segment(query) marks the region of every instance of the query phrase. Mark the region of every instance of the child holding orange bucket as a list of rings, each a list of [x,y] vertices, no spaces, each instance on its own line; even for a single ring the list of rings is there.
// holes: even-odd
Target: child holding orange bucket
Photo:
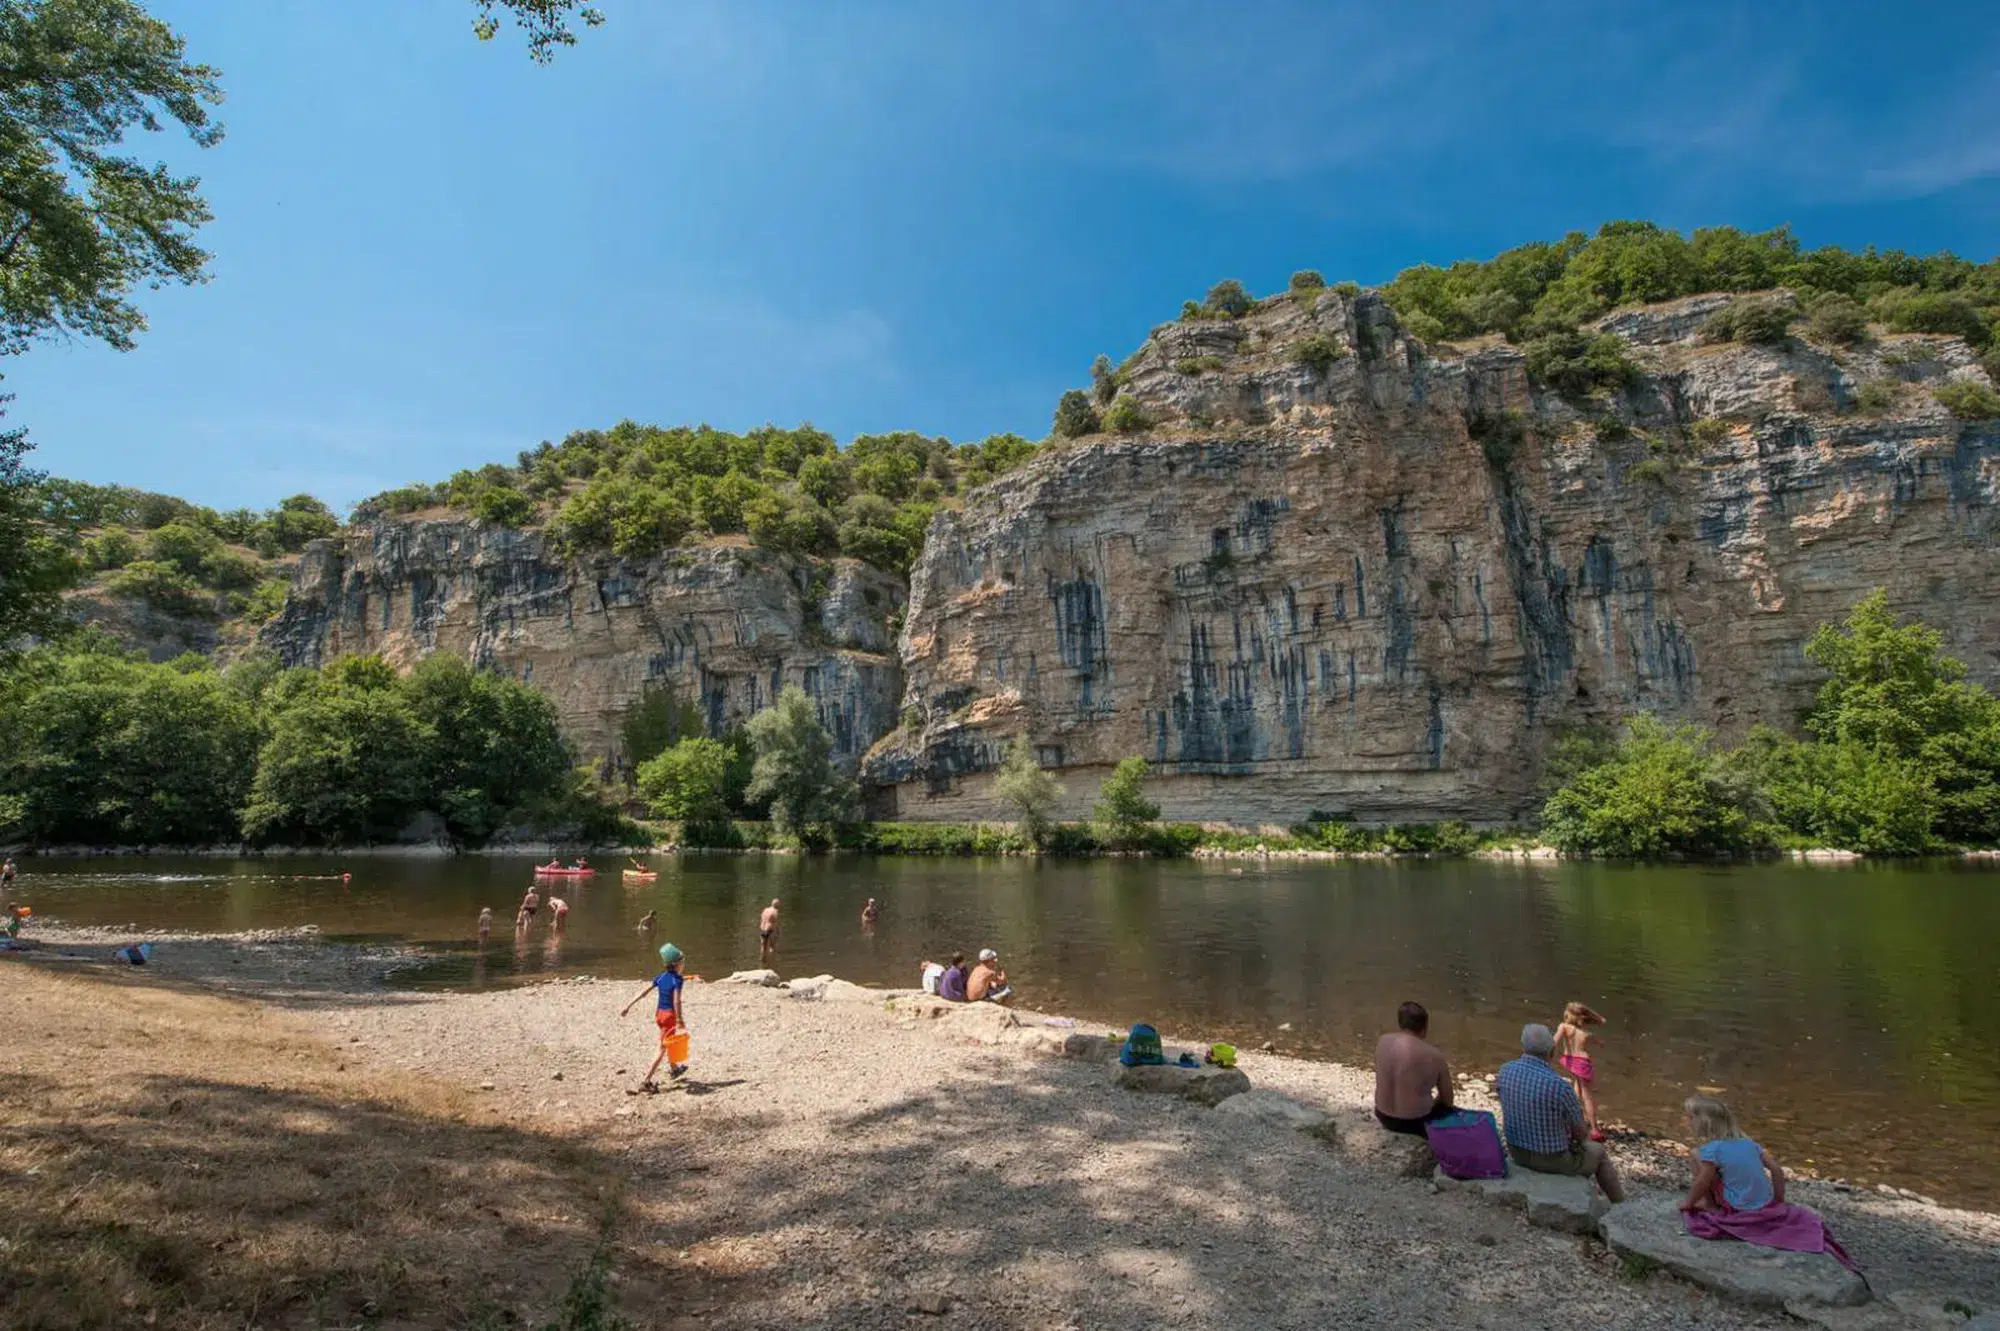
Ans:
[[[621,1017],[630,1013],[630,1009],[650,994],[658,994],[656,1022],[660,1036],[660,1053],[632,1094],[659,1090],[653,1078],[662,1062],[668,1063],[670,1078],[678,1079],[686,1074],[690,1038],[685,1026],[682,1006],[684,955],[676,945],[667,942],[658,950],[665,969],[645,986],[621,1011]]]

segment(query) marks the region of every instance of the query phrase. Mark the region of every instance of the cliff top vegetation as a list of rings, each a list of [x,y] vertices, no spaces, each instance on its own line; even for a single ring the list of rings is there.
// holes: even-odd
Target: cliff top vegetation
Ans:
[[[413,485],[382,493],[357,506],[356,520],[443,506],[466,510],[483,519],[513,526],[543,523],[572,552],[601,550],[640,558],[711,536],[745,533],[760,546],[804,557],[845,555],[900,574],[914,561],[932,513],[964,492],[1020,465],[1035,453],[1038,444],[1008,433],[964,445],[911,432],[858,436],[845,448],[809,423],[790,430],[769,426],[739,434],[704,426],[666,428],[624,421],[608,430],[584,430],[518,455],[514,465],[495,464],[460,472],[440,485]]]
[[[1498,335],[1523,347],[1532,376],[1565,393],[1630,370],[1619,338],[1583,334],[1580,327],[1617,309],[1708,293],[1789,290],[1796,302],[1765,301],[1723,313],[1706,332],[1714,340],[1782,342],[1797,321],[1817,340],[1836,344],[1863,341],[1872,331],[1953,335],[1986,352],[1985,369],[2000,384],[2000,257],[1980,264],[1947,252],[1924,256],[1871,247],[1855,251],[1832,245],[1806,250],[1786,226],[1756,233],[1725,225],[1683,233],[1645,221],[1611,221],[1591,235],[1577,230],[1554,242],[1531,242],[1487,259],[1408,267],[1377,291],[1413,336],[1430,343]],[[1148,413],[1124,390],[1143,350],[1115,369],[1103,355],[1092,365],[1092,391],[1068,391],[1057,406],[1052,433],[1066,438],[1143,427]],[[1329,295],[1351,299],[1363,290],[1353,282],[1328,283],[1316,270],[1301,270],[1278,295],[1256,298],[1235,278],[1217,282],[1201,301],[1185,301],[1178,323],[1230,322],[1299,304],[1310,310]],[[1344,349],[1315,332],[1290,347],[1290,359],[1323,371]],[[1226,368],[1223,358],[1205,354],[1174,361],[1175,372],[1188,377]]]

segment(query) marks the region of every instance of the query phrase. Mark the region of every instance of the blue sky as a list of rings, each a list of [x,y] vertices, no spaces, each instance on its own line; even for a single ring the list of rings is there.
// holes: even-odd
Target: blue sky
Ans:
[[[217,506],[264,505],[304,489],[338,505],[622,418],[739,427],[810,420],[840,436],[905,427],[967,440],[1000,430],[1043,435],[1055,400],[1100,350],[1119,358],[1218,277],[1273,291],[1300,266],[1372,283],[1411,263],[1471,257],[1622,216],[1680,225],[1791,223],[1806,242],[1954,250],[1985,260],[2000,247],[2000,28],[1979,4],[1472,5],[1107,3],[903,4],[597,0],[611,21],[541,68],[513,41],[475,42],[466,0],[155,0],[154,5],[225,78],[227,139],[203,154],[162,139],[156,151],[199,171],[215,210],[212,283],[146,295],[152,325],[134,352],[46,345],[5,367],[13,421],[30,426],[45,470],[179,493]]]

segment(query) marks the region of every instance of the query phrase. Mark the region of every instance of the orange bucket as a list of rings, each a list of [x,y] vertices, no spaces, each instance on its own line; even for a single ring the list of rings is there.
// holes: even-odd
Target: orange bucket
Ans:
[[[677,1065],[684,1065],[689,1061],[690,1037],[683,1031],[665,1037],[663,1044],[669,1063]]]

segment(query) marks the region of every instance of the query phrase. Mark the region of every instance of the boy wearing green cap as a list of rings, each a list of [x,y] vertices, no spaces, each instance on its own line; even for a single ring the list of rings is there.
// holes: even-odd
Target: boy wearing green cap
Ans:
[[[658,951],[665,968],[621,1010],[621,1018],[649,994],[658,992],[656,1020],[660,1035],[660,1052],[640,1083],[638,1090],[658,1090],[654,1076],[662,1062],[667,1060],[671,1041],[686,1034],[682,1005],[684,955],[676,945],[667,942]],[[670,1077],[678,1079],[687,1072],[687,1064],[669,1064]]]

